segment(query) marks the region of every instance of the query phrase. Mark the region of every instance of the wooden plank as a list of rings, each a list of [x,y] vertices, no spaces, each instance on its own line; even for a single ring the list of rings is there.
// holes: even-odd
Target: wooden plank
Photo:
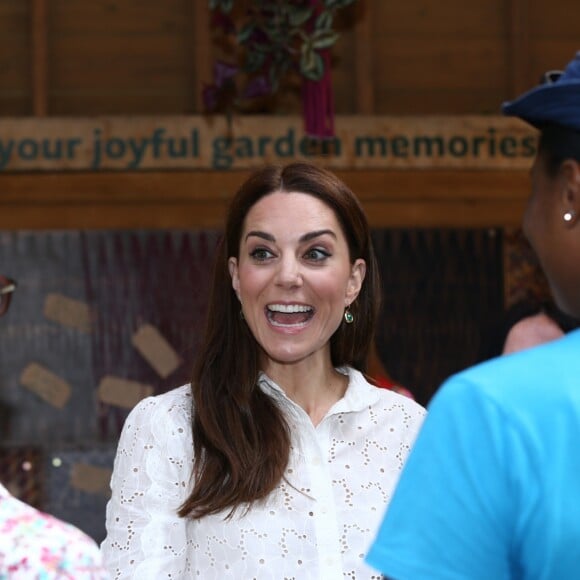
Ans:
[[[530,65],[531,73],[531,84],[529,88],[537,83],[545,71],[556,69],[563,69],[572,59],[579,48],[578,38],[574,39],[566,38],[553,37],[542,39],[535,39],[532,48],[532,53],[533,59]]]
[[[221,228],[226,205],[249,172],[243,171],[220,172],[208,171],[189,172],[109,173],[0,174],[0,229],[157,228]],[[527,172],[479,171],[348,171],[335,172],[361,199],[373,227],[415,227],[456,226],[474,227],[519,225],[529,186]]]
[[[0,90],[0,110],[3,116],[24,116],[30,113],[29,93],[23,91],[16,94],[8,94],[10,95],[3,94]]]
[[[374,60],[374,48],[372,44],[373,21],[372,2],[359,3],[355,23],[355,32],[354,47],[356,52],[354,65],[355,71],[356,112],[362,114],[375,114],[375,104],[374,81],[375,77]]]
[[[313,148],[310,140],[304,136],[302,118],[290,116],[235,116],[230,127],[223,115],[199,116],[116,116],[90,118],[5,119],[0,121],[0,171],[40,171],[138,170],[205,170],[248,169],[262,166],[264,162],[285,163],[297,160],[313,161],[335,169],[431,169],[478,170],[503,168],[510,171],[529,169],[534,152],[536,136],[534,131],[520,120],[501,116],[424,116],[418,117],[354,115],[336,117],[336,139],[322,147]]]
[[[496,113],[503,100],[534,85],[543,71],[564,66],[578,48],[578,0],[559,0],[555,3],[493,0],[467,3],[461,0],[397,2],[369,0],[342,11],[336,25],[342,36],[333,50],[333,82],[337,114],[355,114],[365,110],[388,114]],[[207,10],[207,0],[50,0],[50,89],[47,107],[51,115],[156,114],[180,114],[201,111],[201,86],[211,78],[211,58],[203,55],[205,49],[220,55],[221,47],[207,40],[212,31],[196,13]],[[0,0],[0,113],[4,116],[31,114],[32,12],[33,2],[48,0]],[[271,102],[274,113],[300,113],[300,84],[290,82]],[[361,9],[364,20],[352,17]]]
[[[510,80],[510,98],[513,98],[531,87],[529,62],[530,56],[530,40],[529,11],[528,0],[510,0],[509,5],[509,30]]]
[[[205,85],[212,83],[212,67],[213,55],[211,37],[211,27],[209,7],[207,1],[191,0],[194,10],[193,30],[194,42],[192,59],[194,64],[195,75],[194,86],[194,94],[195,112],[199,113],[203,113],[205,109],[203,101],[203,89]]]
[[[51,0],[51,12],[55,17],[55,24],[60,34],[80,36],[84,34],[91,35],[97,34],[105,37],[134,36],[154,34],[163,29],[168,35],[180,35],[190,29],[188,22],[183,17],[188,9],[188,3],[193,0],[143,0]]]
[[[459,203],[485,202],[492,201],[496,203],[526,200],[529,189],[529,176],[527,171],[518,171],[508,172],[499,170],[479,171],[429,170],[413,171],[354,171],[350,170],[344,171],[336,170],[336,175],[342,179],[363,202],[395,201],[411,204],[417,201]]]
[[[51,63],[55,78],[55,89],[91,89],[96,96],[101,95],[108,90],[122,89],[136,93],[146,93],[151,90],[171,92],[184,89],[190,64],[189,59],[184,55],[187,51],[185,40],[161,35],[150,37],[107,38],[103,36],[82,37],[73,39],[62,37],[53,43],[54,58]]]
[[[521,201],[468,203],[432,202],[401,203],[389,202],[382,204],[367,203],[363,204],[369,218],[369,222],[372,228],[395,227],[421,228],[426,227],[514,227],[520,225],[525,207],[525,202]]]
[[[0,220],[0,230],[33,229],[158,229],[187,228],[219,228],[223,222],[224,204],[154,204],[122,204],[116,203],[92,205],[88,204],[53,204],[47,203],[33,206],[8,204],[1,207]]]
[[[459,35],[439,38],[429,35],[412,40],[399,37],[382,37],[375,41],[375,62],[381,63],[380,69],[376,71],[376,86],[420,90],[467,90],[480,89],[484,90],[497,89],[499,100],[505,90],[505,80],[507,73],[507,67],[504,47],[494,36],[467,38]]]
[[[16,1],[0,1],[0,116],[22,116],[31,114],[31,68],[32,64],[31,19],[32,1]]]
[[[0,174],[0,205],[8,203],[98,203],[181,202],[200,203],[211,202],[216,199],[229,200],[251,172],[234,171],[103,172],[15,174],[11,173]],[[462,171],[440,170],[404,171],[389,170],[381,171],[335,170],[335,174],[347,184],[362,201],[399,201],[412,202],[416,200],[431,201],[497,201],[525,199],[528,195],[529,177],[527,171]]]
[[[52,0],[51,12],[53,27],[51,39],[51,113],[66,115],[139,114],[180,114],[193,112],[193,102],[190,0],[168,0],[163,2],[148,0],[95,0],[91,2],[74,0]]]
[[[39,117],[46,117],[48,110],[48,64],[47,41],[48,32],[47,13],[47,0],[32,0],[32,28],[31,33],[33,49],[32,50],[32,78],[33,112],[34,116]]]
[[[0,221],[0,230],[69,229],[186,229],[194,228],[221,229],[225,213],[225,204],[187,204],[183,203],[167,204],[83,204],[40,204],[33,206],[5,204],[1,206]],[[525,205],[524,201],[466,204],[418,202],[411,204],[388,202],[380,204],[363,204],[369,216],[370,225],[374,228],[391,227],[482,227],[519,226]]]
[[[559,0],[555,2],[540,1],[542,2],[528,2],[529,20],[529,27],[533,34],[532,40],[534,44],[538,41],[550,40],[565,40],[575,42],[576,50],[578,49],[578,19],[580,16],[580,6],[577,0]],[[574,53],[568,56],[570,61]]]
[[[14,39],[14,42],[9,43],[4,41],[0,43],[0,77],[2,84],[0,87],[0,94],[9,95],[13,95],[18,92],[23,93],[28,91],[30,83],[31,55],[31,51],[27,45],[29,38],[24,38]],[[18,55],[13,53],[18,50],[21,45],[24,51]]]
[[[435,39],[460,38],[467,42],[475,38],[491,37],[502,38],[504,34],[504,23],[502,17],[504,9],[504,0],[484,0],[469,2],[462,0],[447,0],[443,2],[434,2],[430,0],[415,0],[404,2],[387,2],[383,0],[366,0],[373,5],[374,21],[381,24],[375,29],[375,34],[391,38],[396,37],[405,43],[412,44],[417,40],[431,41],[432,47],[436,47]]]
[[[4,204],[52,203],[56,204],[73,203],[82,204],[105,203],[119,204],[149,202],[170,203],[182,201],[190,203],[201,203],[210,202],[216,199],[229,199],[245,178],[250,174],[246,171],[232,171],[224,172],[202,171],[178,172],[88,172],[76,173],[0,174],[0,207]]]
[[[61,36],[54,40],[54,49],[60,53],[66,49],[74,48],[75,54],[65,55],[67,62],[80,66],[83,57],[92,58],[94,63],[104,69],[118,63],[104,60],[113,57],[118,58],[120,62],[134,65],[141,64],[141,68],[135,68],[134,75],[143,77],[145,72],[149,70],[151,63],[141,61],[144,57],[152,58],[154,64],[162,64],[170,70],[176,70],[178,63],[182,68],[186,61],[186,54],[180,54],[186,43],[179,37],[174,37],[165,30],[158,30],[145,35],[130,35],[124,36],[120,34],[102,33],[87,34],[80,31]],[[175,62],[169,62],[169,58],[175,58]]]
[[[101,115],[122,115],[126,114],[155,116],[160,114],[179,115],[188,110],[192,109],[192,97],[190,89],[184,88],[173,93],[168,89],[161,94],[140,89],[122,91],[111,89],[89,89],[83,90],[51,90],[50,108],[52,116],[72,116],[81,117]]]
[[[382,84],[376,88],[376,114],[391,114],[394,110],[400,115],[415,115],[419,110],[428,115],[468,115],[476,111],[480,114],[499,114],[501,102],[506,99],[502,92],[496,88],[453,89],[449,88],[428,88],[420,89],[416,88],[390,87]]]

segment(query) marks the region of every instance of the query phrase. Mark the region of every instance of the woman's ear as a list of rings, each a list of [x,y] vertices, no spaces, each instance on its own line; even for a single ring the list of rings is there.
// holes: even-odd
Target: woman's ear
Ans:
[[[345,299],[345,305],[348,306],[355,301],[359,294],[366,274],[366,262],[362,258],[358,258],[351,267],[351,273],[348,281]]]
[[[236,257],[230,257],[228,260],[228,268],[232,281],[232,287],[240,301],[239,286],[238,263]]]
[[[572,159],[567,159],[560,165],[560,174],[562,178],[562,192],[561,199],[563,218],[568,225],[572,226],[576,224],[580,218],[580,162]]]

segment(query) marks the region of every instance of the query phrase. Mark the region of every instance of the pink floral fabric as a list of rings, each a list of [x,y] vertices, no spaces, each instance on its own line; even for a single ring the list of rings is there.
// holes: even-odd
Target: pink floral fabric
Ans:
[[[78,529],[51,516],[38,511],[12,496],[4,487],[0,484],[0,580],[51,580],[55,579],[94,580],[105,580],[109,578],[101,564],[101,557],[96,543]]]

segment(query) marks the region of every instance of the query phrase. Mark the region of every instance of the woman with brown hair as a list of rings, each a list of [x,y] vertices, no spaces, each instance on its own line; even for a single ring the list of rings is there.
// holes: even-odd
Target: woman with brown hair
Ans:
[[[375,577],[363,558],[425,411],[409,398],[370,385],[362,374],[372,340],[379,301],[379,276],[366,217],[356,197],[334,174],[313,165],[300,163],[282,167],[267,166],[253,174],[240,188],[229,209],[224,236],[217,251],[206,330],[191,384],[141,402],[127,418],[119,444],[112,481],[112,497],[107,510],[107,537],[102,547],[109,570],[115,578],[305,578]]]

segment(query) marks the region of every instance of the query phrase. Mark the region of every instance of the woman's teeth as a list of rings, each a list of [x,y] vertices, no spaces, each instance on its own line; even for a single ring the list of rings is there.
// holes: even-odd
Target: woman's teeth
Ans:
[[[296,327],[301,326],[307,323],[313,315],[314,310],[311,306],[301,305],[272,304],[267,306],[267,315],[271,324],[275,326],[292,326]]]

